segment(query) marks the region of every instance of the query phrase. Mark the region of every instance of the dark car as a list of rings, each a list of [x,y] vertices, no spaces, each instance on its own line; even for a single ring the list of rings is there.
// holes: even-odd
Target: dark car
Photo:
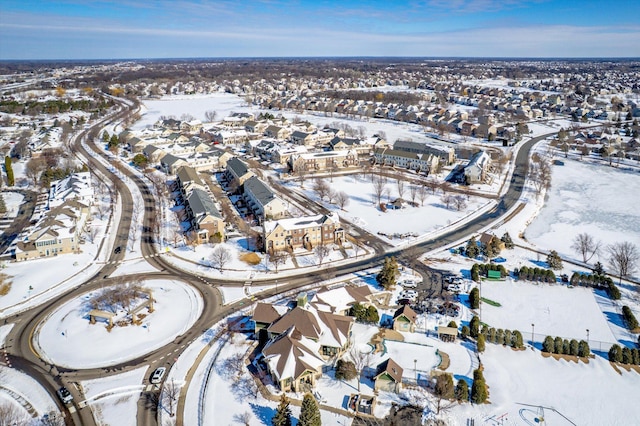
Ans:
[[[117,254],[121,253],[121,247],[119,246],[115,248],[114,253]]]

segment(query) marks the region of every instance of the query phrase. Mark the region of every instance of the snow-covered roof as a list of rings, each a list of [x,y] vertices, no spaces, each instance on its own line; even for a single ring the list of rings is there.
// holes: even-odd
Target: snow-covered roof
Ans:
[[[321,226],[328,220],[332,221],[334,223],[339,223],[339,216],[334,212],[327,215],[319,214],[321,215],[308,216],[293,218],[283,219],[276,221],[265,221],[264,224],[265,233],[268,234],[279,224],[286,230],[302,229],[306,229],[310,227]]]

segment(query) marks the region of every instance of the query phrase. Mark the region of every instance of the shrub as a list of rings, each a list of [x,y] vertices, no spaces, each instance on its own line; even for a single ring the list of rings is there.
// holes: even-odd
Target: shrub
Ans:
[[[474,264],[471,269],[471,279],[474,281],[478,282],[480,281],[479,268],[478,264]]]
[[[629,307],[625,305],[622,309],[623,315],[624,320],[626,325],[629,330],[633,330],[637,328],[638,328],[638,322],[635,316]]]
[[[499,329],[501,328],[497,329],[496,334],[495,343],[500,345],[504,344],[504,333],[503,329]]]
[[[465,338],[466,339],[469,335],[470,330],[468,326],[464,325],[465,326],[462,326],[460,333],[461,338]]]
[[[633,360],[632,356],[631,349],[627,347],[623,347],[622,350],[622,362],[625,364],[631,364]]]
[[[357,377],[358,374],[354,363],[350,361],[345,361],[341,359],[337,361],[335,374],[335,378],[339,380],[351,380]]]
[[[588,344],[585,340],[581,340],[579,343],[578,350],[578,356],[583,357],[588,357],[590,354],[590,348]]]
[[[496,332],[495,328],[491,327],[488,331],[488,341],[491,343],[496,343]]]
[[[504,331],[504,345],[511,346],[512,344],[512,334],[511,330],[508,330],[508,329]]]
[[[633,348],[632,351],[632,363],[636,365],[640,365],[640,352],[637,348]]]
[[[484,335],[479,335],[477,341],[477,349],[480,353],[484,352],[485,348],[485,340]]]
[[[520,349],[524,347],[523,341],[523,337],[520,331],[516,330],[513,333],[513,335],[512,346],[515,348]]]
[[[450,327],[456,328],[457,330],[458,326],[457,323],[454,321],[450,321],[447,326]]]
[[[555,351],[555,344],[554,339],[550,336],[546,336],[543,342],[542,348],[543,352],[550,353],[554,353]]]
[[[568,339],[563,339],[563,354],[565,354],[569,355],[570,353],[570,343]]]
[[[563,339],[560,337],[556,337],[554,341],[554,353],[559,354],[563,354]]]
[[[469,300],[470,308],[473,309],[478,309],[480,304],[480,299],[479,290],[476,286],[470,291],[469,296]]]
[[[469,324],[470,333],[471,337],[476,338],[478,337],[479,333],[480,321],[478,317],[474,315],[471,320]]]
[[[618,300],[622,297],[619,290],[612,280],[611,279],[608,283],[607,292],[608,296],[613,300]]]
[[[471,401],[476,404],[480,404],[486,402],[488,396],[487,394],[486,383],[482,375],[482,372],[477,368],[474,372],[474,380],[472,385],[471,394]],[[479,371],[479,374],[475,373]]]
[[[621,362],[622,360],[622,350],[620,346],[616,344],[615,344],[609,349],[608,354],[608,358],[610,362]]]
[[[457,401],[462,402],[468,401],[469,397],[469,391],[467,382],[463,379],[459,379],[456,385],[456,387],[454,391],[454,395]]]
[[[569,344],[569,354],[577,356],[578,354],[578,349],[579,345],[577,340],[576,339],[572,339]]]
[[[558,270],[562,269],[562,260],[561,258],[555,250],[551,250],[547,257],[547,263],[552,270]]]

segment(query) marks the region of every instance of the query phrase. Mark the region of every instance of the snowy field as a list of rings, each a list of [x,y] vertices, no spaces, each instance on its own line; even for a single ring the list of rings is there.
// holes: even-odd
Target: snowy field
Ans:
[[[109,332],[101,319],[94,325],[89,323],[88,313],[91,309],[88,300],[95,293],[89,293],[80,298],[68,302],[55,311],[40,328],[37,333],[37,345],[43,358],[55,364],[72,368],[97,368],[117,364],[145,354],[168,343],[191,327],[202,311],[204,304],[193,288],[175,281],[154,280],[144,282],[143,286],[152,290],[154,299],[154,312],[149,314],[145,308],[139,313],[147,315],[140,326],[130,325],[123,327],[116,326]]]
[[[5,204],[6,208],[6,218],[13,218],[17,216],[19,208],[22,203],[24,199],[23,195],[17,192],[12,192],[8,191],[1,194],[4,199]]]
[[[564,255],[578,259],[579,255],[571,248],[572,241],[577,234],[585,232],[592,235],[596,240],[602,240],[603,246],[621,241],[628,241],[640,248],[640,212],[637,207],[640,200],[640,174],[621,170],[603,165],[586,164],[578,161],[566,160],[564,166],[553,166],[552,187],[548,194],[548,198],[540,213],[526,230],[527,239],[543,249],[554,249]],[[603,249],[600,259],[606,265],[606,253]]]
[[[640,381],[640,376],[634,371],[617,373],[606,360],[599,357],[589,360],[588,364],[545,358],[536,350],[516,351],[488,343],[485,354],[481,356],[485,369],[484,374],[489,390],[490,405],[456,405],[448,416],[447,425],[467,425],[469,417],[475,419],[477,424],[492,425],[537,425],[535,418],[544,415],[545,425],[571,426],[564,416],[576,425],[585,426],[625,426],[635,424],[640,417],[640,405],[634,403]],[[503,415],[504,424],[497,419]]]
[[[147,366],[127,372],[107,377],[80,382],[87,402],[92,411],[98,425],[135,426],[139,397],[143,388],[141,384],[144,380]]]
[[[592,289],[579,287],[569,288],[565,285],[536,284],[509,280],[502,282],[485,281],[482,285],[482,296],[502,304],[498,307],[482,303],[482,321],[493,327],[520,331],[526,341],[530,340],[531,324],[535,324],[536,341],[542,341],[546,335],[557,336],[570,339],[586,340],[586,329],[589,328],[591,340],[615,343],[616,339],[605,316],[596,301],[596,296]]]
[[[441,200],[441,194],[433,195],[430,191],[422,206],[421,200],[416,199],[417,207],[407,205],[402,209],[382,211],[377,206],[377,200],[371,180],[358,175],[333,177],[333,182],[326,178],[327,183],[336,191],[343,191],[349,195],[349,202],[342,211],[339,206],[322,202],[326,207],[338,213],[338,215],[357,226],[361,227],[374,234],[384,233],[390,236],[396,233],[400,234],[415,233],[417,237],[434,232],[451,225],[488,204],[488,200],[477,197],[469,197],[466,201],[467,207],[458,211],[452,208],[447,209]],[[386,186],[391,195],[382,197],[382,203],[398,198],[396,182],[389,180]],[[306,196],[319,202],[318,196],[312,191],[313,181],[308,179],[304,186]],[[384,238],[393,244],[402,244],[410,239],[400,239]],[[410,199],[408,184],[405,184],[403,199]],[[299,183],[288,182],[289,185],[298,187]]]

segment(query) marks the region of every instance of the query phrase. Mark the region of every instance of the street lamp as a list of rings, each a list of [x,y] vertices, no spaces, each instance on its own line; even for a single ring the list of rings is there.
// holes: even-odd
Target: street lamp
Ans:
[[[587,344],[589,344],[589,329],[586,329],[587,337]]]
[[[532,327],[531,344],[533,348],[534,345],[534,328],[535,326],[533,322],[531,325]]]
[[[416,384],[417,384],[417,359],[414,359],[414,372]]]

